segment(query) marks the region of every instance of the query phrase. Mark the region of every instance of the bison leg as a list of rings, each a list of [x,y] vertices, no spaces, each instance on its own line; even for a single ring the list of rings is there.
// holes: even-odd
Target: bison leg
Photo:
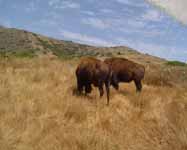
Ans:
[[[110,88],[110,82],[108,81],[109,82],[105,82],[105,86],[107,94],[107,105],[109,105],[109,100]]]
[[[83,90],[83,86],[80,81],[81,80],[77,79],[77,87],[79,94],[81,94]]]
[[[142,88],[141,80],[136,81],[138,80],[136,80],[134,81],[136,86],[136,90],[137,92],[141,92]]]
[[[120,84],[116,83],[111,85],[117,90],[119,90],[119,85]]]
[[[112,76],[111,83],[111,84],[117,91],[119,88],[119,86],[117,77],[114,73]]]
[[[87,84],[85,87],[85,93],[91,93],[92,89],[91,84]]]
[[[98,87],[99,88],[100,96],[101,98],[103,96],[104,92],[103,88],[103,84],[101,82]]]

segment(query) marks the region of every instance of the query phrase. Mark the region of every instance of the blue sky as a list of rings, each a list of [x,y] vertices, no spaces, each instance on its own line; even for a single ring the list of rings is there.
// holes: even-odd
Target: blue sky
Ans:
[[[117,46],[121,45],[128,46],[143,52],[169,59],[184,61],[187,61],[187,27],[176,20],[172,17],[161,11],[146,1],[142,0],[29,0],[0,0],[0,24],[9,27],[24,29],[52,37],[64,40],[69,40],[90,45],[103,46]]]

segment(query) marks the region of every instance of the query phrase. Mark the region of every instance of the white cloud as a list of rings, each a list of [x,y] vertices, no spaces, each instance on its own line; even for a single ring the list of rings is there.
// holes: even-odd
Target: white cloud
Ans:
[[[85,43],[98,46],[113,46],[113,44],[112,43],[102,39],[96,37],[85,35],[86,34],[75,33],[68,31],[64,30],[60,30],[60,32],[63,37],[68,39],[75,40],[78,42]]]
[[[97,18],[83,18],[82,21],[83,24],[91,25],[93,27],[101,29],[105,29],[110,27],[109,21],[108,23],[106,20],[104,20]]]
[[[58,13],[54,11],[52,11],[50,12],[46,14],[45,13],[45,17],[51,20],[54,19],[55,20],[59,20],[59,19],[63,21],[64,20],[62,16]]]
[[[60,2],[60,0],[49,0],[48,4],[50,5],[48,6],[53,6]]]
[[[142,18],[146,21],[157,21],[155,22],[160,21],[165,17],[160,13],[162,12],[151,9],[148,9],[145,14],[143,14]]]
[[[145,3],[143,3],[139,0],[140,1],[130,0],[116,0],[117,2],[123,4],[135,7],[146,7],[149,6]]]
[[[81,13],[91,16],[95,16],[95,13],[93,11],[85,10],[83,11],[81,11]]]
[[[131,29],[121,28],[120,31],[122,31],[124,33],[128,34],[132,34],[133,33],[134,34],[141,35],[142,38],[148,38],[157,37],[165,34],[164,33],[163,31],[160,31],[156,29],[148,29],[150,30],[143,29],[145,30],[139,29]]]
[[[115,0],[119,3],[125,4],[132,5],[132,2],[129,0]]]
[[[83,18],[82,21],[83,24],[89,25],[97,29],[102,29],[102,30],[106,29],[115,31],[119,31],[124,33],[133,34],[138,33],[136,34],[141,34],[145,37],[151,37],[160,35],[162,34],[155,29],[152,29],[150,28],[152,27],[148,28],[152,30],[149,30],[151,31],[146,30],[147,21],[143,20],[140,16],[139,19],[135,18],[129,18],[125,19],[120,17],[118,18],[107,18],[103,19],[90,17],[91,18]]]
[[[62,9],[69,8],[73,9],[80,8],[80,4],[78,3],[66,0],[62,1],[58,0],[51,0],[48,2],[49,6],[53,7],[57,9]]]
[[[60,4],[62,4],[60,8],[80,8],[80,4],[73,2],[65,1]]]
[[[27,12],[32,12],[36,10],[36,5],[34,1],[30,1],[32,2],[28,3],[28,7],[27,5],[25,9],[26,11]]]
[[[128,38],[119,38],[115,40],[121,45],[125,45],[140,51],[144,53],[146,53],[163,58],[170,59],[178,59],[179,55],[181,53],[185,54],[183,49],[175,47],[174,45],[164,45],[153,43],[148,43],[144,41],[137,40],[133,40]],[[180,52],[180,53],[179,54],[179,50]]]
[[[115,12],[111,9],[103,8],[105,9],[100,9],[100,12],[103,13],[110,13],[110,14]]]
[[[146,24],[146,22],[141,20],[132,19],[128,19],[130,20],[127,20],[127,23],[129,26],[134,28],[137,29],[143,28]]]
[[[91,17],[89,18],[84,18],[80,21],[84,24],[89,25],[95,28],[100,29],[108,29],[108,28],[118,31],[116,30],[121,31],[119,30],[123,29],[128,26],[128,30],[130,28],[135,30],[136,29],[143,29],[141,28],[145,27],[146,23],[144,20],[142,20],[134,18],[129,18],[125,19],[121,17],[117,18],[106,18],[104,19]]]
[[[145,0],[157,6],[162,8],[163,9],[169,14],[173,16],[181,22],[187,25],[187,0]]]
[[[44,19],[40,20],[39,22],[36,22],[40,24],[43,25],[41,24],[46,25],[47,23],[47,26],[51,26],[54,27],[58,25],[58,22],[54,20],[48,19]]]

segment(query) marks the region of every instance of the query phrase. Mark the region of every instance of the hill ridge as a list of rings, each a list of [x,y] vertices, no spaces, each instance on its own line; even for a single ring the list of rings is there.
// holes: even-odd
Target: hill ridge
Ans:
[[[0,27],[0,52],[5,54],[6,55],[19,55],[23,56],[27,55],[31,57],[49,53],[56,56],[61,58],[68,57],[68,58],[80,56],[85,56],[90,55],[88,56],[105,57],[117,56],[119,57],[124,56],[130,59],[133,55],[135,59],[135,60],[140,58],[142,61],[145,57],[145,59],[144,63],[150,61],[150,59],[154,59],[154,61],[159,62],[164,61],[166,60],[155,56],[152,56],[148,54],[144,54],[132,48],[125,46],[102,47],[92,46],[84,44],[76,43],[75,42],[62,40],[31,32],[26,30],[13,28]]]

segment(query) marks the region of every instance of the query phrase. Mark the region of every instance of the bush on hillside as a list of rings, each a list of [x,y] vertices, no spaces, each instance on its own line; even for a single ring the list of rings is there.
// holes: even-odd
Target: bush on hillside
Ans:
[[[169,61],[165,64],[173,66],[187,66],[187,64],[183,62],[177,61]]]

